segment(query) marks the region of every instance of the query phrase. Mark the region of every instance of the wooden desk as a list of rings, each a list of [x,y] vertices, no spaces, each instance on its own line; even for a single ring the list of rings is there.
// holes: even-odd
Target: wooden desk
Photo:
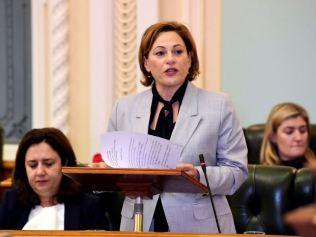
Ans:
[[[123,191],[126,195],[133,196],[138,196],[151,197],[156,194],[163,192],[195,193],[208,193],[207,187],[196,179],[182,171],[177,169],[149,169],[107,168],[76,167],[63,167],[62,170],[63,174],[77,181],[83,185],[93,190],[112,191]]]
[[[11,178],[13,169],[14,169],[15,163],[14,161],[2,161],[4,162],[0,162],[0,200],[1,202],[4,193],[7,189],[11,188],[12,184]]]
[[[0,180],[3,180],[8,178],[12,176],[12,173],[15,165],[15,161],[2,161],[0,164],[0,169],[1,171],[0,176]]]
[[[72,236],[103,237],[245,237],[256,236],[258,237],[263,235],[255,235],[233,234],[200,234],[168,233],[164,233],[144,232],[140,233],[130,232],[108,231],[27,231],[18,230],[14,231],[0,231],[0,236],[36,236],[40,237],[45,236]],[[294,237],[292,236],[288,236],[274,235],[274,237]],[[273,235],[264,235],[267,237],[273,237]],[[8,235],[2,235],[6,233]]]
[[[7,179],[0,181],[0,188],[7,189],[8,189],[12,187],[12,178],[7,178]]]

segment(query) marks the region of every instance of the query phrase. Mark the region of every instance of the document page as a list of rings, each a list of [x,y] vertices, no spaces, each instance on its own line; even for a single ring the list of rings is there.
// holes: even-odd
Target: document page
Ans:
[[[109,166],[115,168],[167,168],[174,169],[180,160],[180,155],[182,148],[182,146],[173,143],[168,140],[158,137],[150,135],[130,132],[116,131],[118,132],[110,132],[106,133],[101,136],[101,152],[104,162]]]

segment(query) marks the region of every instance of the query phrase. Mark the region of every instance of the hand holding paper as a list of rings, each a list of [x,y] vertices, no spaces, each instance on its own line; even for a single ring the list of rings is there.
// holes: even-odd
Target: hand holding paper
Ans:
[[[174,169],[180,160],[180,155],[182,148],[182,146],[173,143],[168,140],[150,135],[137,133],[125,132],[120,131],[118,132],[112,132],[106,133],[101,136],[101,152],[104,162],[109,166],[115,168],[167,168]]]

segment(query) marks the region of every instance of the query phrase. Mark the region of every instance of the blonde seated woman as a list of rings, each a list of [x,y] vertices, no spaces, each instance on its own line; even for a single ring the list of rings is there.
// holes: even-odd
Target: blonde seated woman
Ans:
[[[260,158],[262,164],[271,165],[279,165],[290,166],[298,169],[306,166],[311,161],[315,160],[315,156],[313,152],[309,147],[310,129],[309,117],[307,111],[300,105],[293,103],[282,103],[273,107],[270,113],[266,123],[262,145],[261,147]]]

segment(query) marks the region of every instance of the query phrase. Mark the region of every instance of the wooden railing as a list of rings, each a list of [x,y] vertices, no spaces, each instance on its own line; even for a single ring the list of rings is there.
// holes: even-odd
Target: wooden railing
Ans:
[[[101,237],[241,237],[260,236],[258,235],[234,234],[199,234],[189,233],[191,234],[185,233],[177,233],[145,232],[130,232],[108,231],[26,231],[18,230],[16,231],[0,231],[0,236],[39,236],[37,237],[46,236],[72,236]],[[274,237],[289,237],[290,236],[275,235]],[[267,237],[273,237],[272,235],[264,235]]]

